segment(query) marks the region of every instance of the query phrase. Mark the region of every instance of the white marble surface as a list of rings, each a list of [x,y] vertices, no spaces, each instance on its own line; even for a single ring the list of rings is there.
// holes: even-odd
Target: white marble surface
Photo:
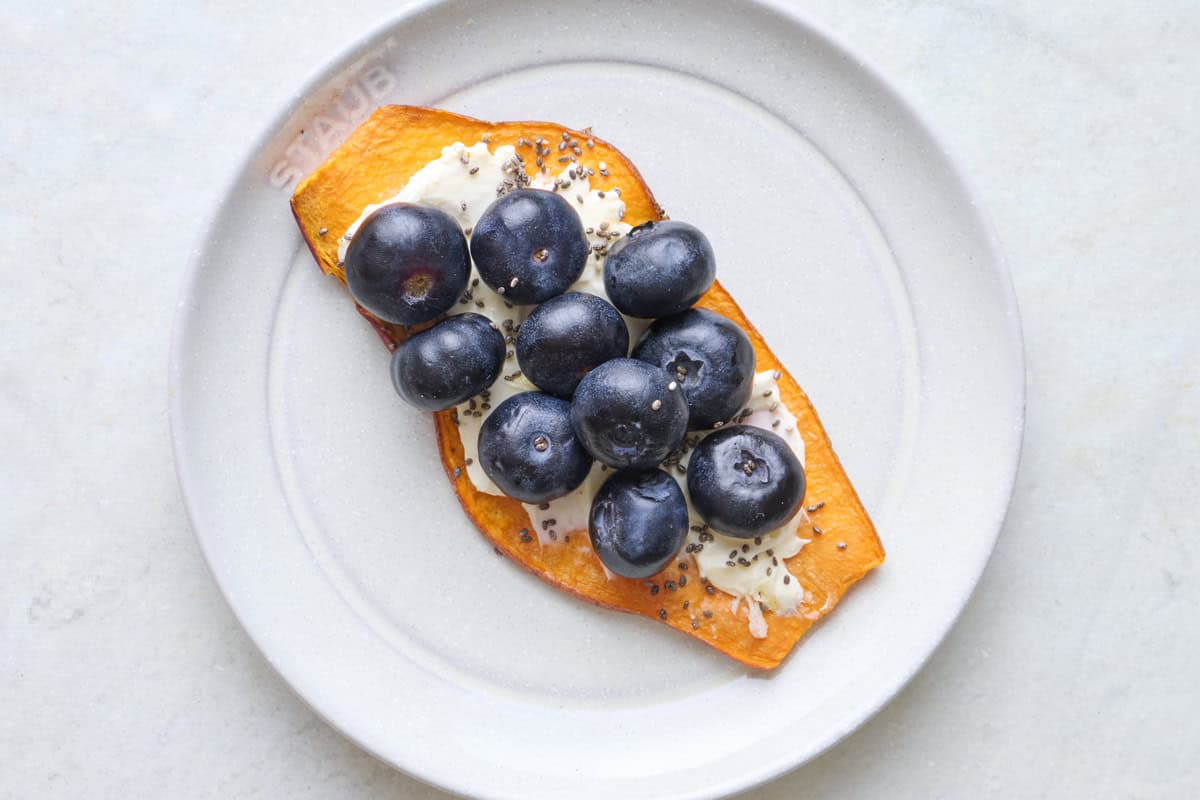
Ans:
[[[1200,324],[1200,7],[1192,0],[1131,3],[815,2],[802,7],[887,73],[955,150],[980,192],[1010,260],[1028,341],[1029,405],[1026,445],[1012,511],[991,565],[957,626],[920,676],[872,722],[825,756],[747,797],[1200,797]],[[199,4],[180,10],[144,0],[100,7],[19,2],[0,4],[0,226],[9,241],[0,280],[0,797],[442,797],[360,752],[313,715],[272,672],[235,623],[206,571],[182,507],[172,465],[165,406],[168,335],[184,265],[247,140],[315,67],[399,4],[284,2]]]

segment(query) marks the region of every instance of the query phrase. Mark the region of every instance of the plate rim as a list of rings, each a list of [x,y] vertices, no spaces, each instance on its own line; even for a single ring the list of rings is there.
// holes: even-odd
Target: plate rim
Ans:
[[[721,796],[755,787],[800,767],[830,750],[872,719],[904,690],[946,641],[974,595],[1008,519],[1024,452],[1027,405],[1026,353],[1024,331],[1008,261],[992,223],[980,201],[980,195],[954,150],[889,78],[823,23],[781,0],[742,0],[743,4],[784,17],[791,24],[810,33],[869,80],[932,143],[970,206],[969,213],[993,259],[990,271],[997,280],[1014,358],[1009,379],[1015,391],[1010,463],[996,495],[1004,498],[1003,509],[993,523],[985,551],[970,575],[970,586],[935,638],[915,649],[918,655],[904,670],[843,718],[845,723],[809,744],[798,758],[783,757],[759,763],[714,787]],[[266,117],[262,127],[217,186],[220,200],[196,232],[188,264],[181,277],[172,324],[168,362],[167,400],[173,463],[185,511],[206,567],[225,604],[262,657],[287,688],[317,716],[362,749],[414,779],[448,792],[463,793],[468,784],[432,778],[415,764],[407,764],[372,747],[350,727],[329,717],[291,683],[236,607],[215,566],[213,554],[198,528],[197,489],[190,487],[185,460],[183,397],[179,389],[186,360],[187,317],[203,272],[207,244],[239,184],[267,144],[323,85],[394,30],[441,6],[454,6],[459,0],[418,0],[403,11],[385,16],[346,43],[332,58],[317,65],[278,111]],[[700,795],[684,792],[671,796],[688,797]]]

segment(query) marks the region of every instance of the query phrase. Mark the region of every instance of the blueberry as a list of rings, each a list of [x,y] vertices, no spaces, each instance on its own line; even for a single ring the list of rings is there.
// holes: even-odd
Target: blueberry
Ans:
[[[536,308],[521,325],[516,341],[516,355],[523,375],[544,391],[569,400],[581,379],[590,371],[608,360],[628,356],[629,334],[623,318],[606,300],[591,294],[570,292],[550,299]]]
[[[519,305],[540,303],[563,292],[579,278],[589,253],[589,245],[579,216],[567,200],[553,192],[534,189],[517,189],[491,203],[475,226],[470,245],[470,251],[482,280],[512,303]]]
[[[571,421],[582,443],[595,458],[612,467],[639,469],[654,467],[679,446],[687,431],[687,405],[681,390],[668,388],[671,381],[665,372],[642,361],[619,357],[606,362],[586,375],[577,387],[571,409]]]
[[[347,250],[344,267],[347,284],[356,301],[379,319],[392,323],[410,325],[433,319],[451,308],[465,289],[470,272],[470,258],[465,236],[455,220],[438,209],[406,203],[395,203],[378,208],[361,223]]]
[[[569,402],[538,392],[524,392],[508,398],[493,410],[483,423],[478,442],[479,461],[484,471],[506,495],[526,503],[542,503],[570,493],[582,483],[591,469],[593,460],[583,447],[572,428]]]
[[[681,312],[692,306],[711,287],[715,277],[715,260],[711,246],[704,234],[692,225],[678,221],[646,222],[633,229],[610,247],[604,266],[604,279],[606,291],[612,303],[625,314],[640,318],[657,318]]]
[[[660,469],[638,471],[622,470],[607,479],[595,496],[589,516],[589,533],[593,548],[605,566],[612,572],[627,578],[642,579],[658,573],[675,557],[687,536],[689,519],[686,501],[678,483]]]
[[[704,438],[695,449],[688,464],[687,486],[693,506],[703,519],[718,532],[740,538],[753,538],[779,528],[799,511],[805,494],[806,482],[802,465],[787,443],[782,438],[764,429],[746,425],[733,425],[717,431]]]
[[[751,394],[756,362],[753,347],[746,333],[729,319],[705,309],[691,309],[678,314],[657,320],[649,328],[634,349],[633,357],[661,367],[683,387],[689,409],[689,428],[695,430],[710,428],[718,421],[727,421],[745,405]]]
[[[397,392],[404,400],[420,409],[432,411],[445,409],[467,400],[491,386],[501,371],[506,353],[504,337],[488,319],[478,314],[471,313],[448,318],[426,330],[411,336],[394,351],[390,364],[391,377]]]

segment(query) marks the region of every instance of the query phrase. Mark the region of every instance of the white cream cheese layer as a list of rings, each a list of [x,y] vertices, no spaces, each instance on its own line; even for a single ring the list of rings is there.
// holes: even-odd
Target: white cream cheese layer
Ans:
[[[492,150],[482,141],[469,147],[459,142],[444,148],[441,156],[418,170],[396,196],[367,207],[339,242],[339,258],[343,260],[348,244],[364,219],[383,204],[406,202],[438,207],[458,221],[468,236],[488,206],[500,195],[520,184],[555,191],[567,199],[579,214],[592,249],[583,273],[570,290],[590,293],[607,298],[603,283],[603,264],[608,245],[631,230],[622,220],[625,208],[618,187],[593,188],[594,175],[573,164],[556,176],[537,174],[528,180],[515,148],[507,144]],[[803,511],[781,528],[755,540],[734,539],[708,530],[688,501],[691,526],[685,550],[694,557],[701,575],[718,589],[731,595],[734,612],[745,599],[751,634],[766,637],[767,627],[759,603],[780,614],[795,613],[805,593],[798,580],[788,572],[783,560],[799,552],[805,542],[796,534],[804,518]],[[521,375],[514,352],[515,333],[534,306],[514,306],[481,282],[473,266],[467,290],[449,314],[479,313],[496,323],[506,338],[509,353],[499,378],[487,391],[457,407],[459,431],[463,443],[467,476],[480,492],[503,496],[478,463],[478,434],[484,418],[507,397],[537,388]],[[559,540],[561,533],[587,529],[592,498],[611,471],[597,462],[583,483],[574,492],[540,506],[525,504],[534,532],[544,546]],[[779,398],[775,375],[762,371],[755,376],[752,395],[739,421],[771,430],[785,439],[803,463],[805,450],[794,417]],[[664,465],[686,492],[686,467],[692,447],[708,432],[689,433],[687,452]],[[651,321],[626,317],[631,343],[636,342]]]

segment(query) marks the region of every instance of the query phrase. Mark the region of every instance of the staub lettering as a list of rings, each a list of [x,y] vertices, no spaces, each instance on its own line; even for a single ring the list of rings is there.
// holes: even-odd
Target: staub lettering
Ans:
[[[287,147],[282,158],[272,165],[269,175],[270,182],[276,188],[289,190],[328,155],[387,95],[395,84],[394,76],[385,66],[377,65],[367,69],[341,91],[332,103],[312,118]]]

